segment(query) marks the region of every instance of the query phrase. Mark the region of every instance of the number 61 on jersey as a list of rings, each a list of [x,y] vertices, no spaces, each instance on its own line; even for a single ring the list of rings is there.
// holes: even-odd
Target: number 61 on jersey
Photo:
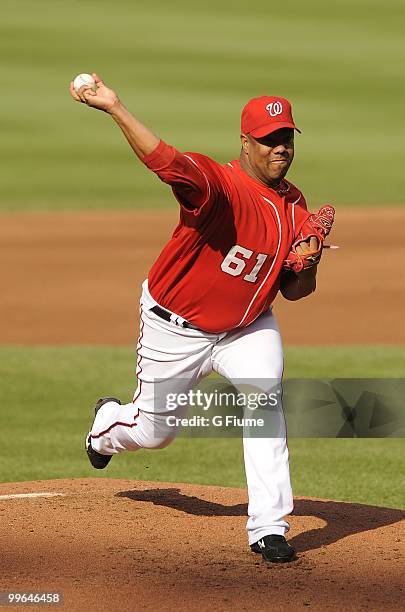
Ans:
[[[235,245],[230,250],[221,264],[222,271],[233,276],[240,276],[244,270],[247,264],[252,257],[253,251],[239,245]],[[249,273],[244,276],[243,280],[253,283],[256,282],[258,275],[268,256],[268,254],[258,253],[256,257],[256,263]]]

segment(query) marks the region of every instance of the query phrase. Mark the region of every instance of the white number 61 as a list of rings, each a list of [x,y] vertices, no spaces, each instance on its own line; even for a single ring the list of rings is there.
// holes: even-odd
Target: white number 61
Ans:
[[[241,275],[246,266],[247,262],[253,255],[253,251],[244,247],[235,244],[230,250],[221,264],[222,271],[233,276],[237,276]],[[242,278],[245,280],[254,283],[257,279],[258,274],[260,270],[267,258],[267,254],[259,253],[256,258],[256,263],[251,271]]]

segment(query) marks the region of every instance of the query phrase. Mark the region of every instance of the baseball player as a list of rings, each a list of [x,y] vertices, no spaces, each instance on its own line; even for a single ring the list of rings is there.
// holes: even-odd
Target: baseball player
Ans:
[[[320,260],[323,242],[333,223],[334,209],[327,205],[315,214],[309,213],[301,191],[285,178],[294,156],[294,122],[289,101],[282,97],[264,96],[250,100],[243,109],[241,120],[241,150],[239,158],[223,165],[200,153],[182,153],[160,139],[127,110],[115,93],[95,73],[96,91],[85,87],[76,93],[71,82],[70,91],[74,100],[108,113],[119,126],[137,157],[164,182],[170,186],[180,208],[179,222],[171,238],[153,265],[144,283],[140,304],[140,329],[137,366],[138,386],[132,402],[124,405],[116,398],[103,398],[97,402],[94,423],[86,439],[86,449],[91,464],[98,469],[105,468],[114,454],[127,450],[163,448],[173,440],[177,432],[167,414],[184,416],[184,407],[168,408],[166,398],[169,389],[178,393],[186,393],[213,370],[234,383],[247,380],[269,393],[282,378],[283,354],[279,330],[271,307],[279,290],[287,300],[298,300],[315,291],[317,265]],[[284,517],[293,510],[286,438],[283,432],[267,437],[243,437],[244,457],[249,499],[247,529],[250,548],[272,562],[286,562],[295,559],[295,550],[284,538],[289,526]]]

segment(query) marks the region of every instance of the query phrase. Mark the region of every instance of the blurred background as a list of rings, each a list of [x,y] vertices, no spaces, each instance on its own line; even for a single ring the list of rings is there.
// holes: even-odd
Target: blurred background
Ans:
[[[203,3],[87,0],[3,0],[0,33],[2,112],[0,118],[0,274],[3,286],[0,307],[1,478],[6,481],[93,476],[82,449],[94,402],[102,395],[117,395],[128,400],[135,386],[137,307],[140,283],[176,224],[178,211],[169,190],[138,163],[110,117],[73,102],[68,93],[69,81],[80,72],[98,72],[140,119],[179,150],[199,151],[223,162],[238,157],[240,112],[248,98],[269,93],[290,98],[301,134],[296,136],[296,159],[288,177],[302,189],[312,210],[328,200],[338,208],[334,240],[342,249],[324,254],[317,294],[297,305],[278,300],[275,306],[286,347],[286,375],[292,377],[401,377],[405,376],[404,277],[400,264],[405,255],[403,225],[405,221],[404,124],[402,120],[405,4],[397,0],[284,1],[279,3],[207,0]],[[402,439],[290,440],[295,493],[403,507],[404,446]],[[165,451],[118,456],[103,476],[243,486],[244,480],[240,443],[236,440],[179,440]]]
[[[265,93],[286,96],[293,102],[295,119],[303,133],[297,137],[296,163],[291,175],[316,205],[327,198],[342,205],[402,204],[405,185],[403,166],[403,89],[402,68],[405,61],[403,34],[404,3],[399,0],[334,0],[330,2],[289,0],[274,4],[259,0],[253,5],[243,1],[194,3],[132,0],[70,0],[3,0],[1,25],[2,103],[0,155],[2,168],[1,201],[2,210],[67,210],[87,208],[128,208],[172,205],[163,186],[136,167],[123,139],[109,118],[73,105],[65,89],[76,73],[97,71],[110,86],[116,89],[129,108],[166,140],[182,149],[203,151],[224,162],[238,155],[240,110],[249,98]]]

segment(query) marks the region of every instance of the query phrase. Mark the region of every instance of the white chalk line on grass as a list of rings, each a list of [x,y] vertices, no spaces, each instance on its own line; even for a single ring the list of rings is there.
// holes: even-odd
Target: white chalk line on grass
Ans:
[[[19,499],[29,498],[46,497],[64,496],[65,494],[61,493],[41,492],[39,493],[26,493],[16,494],[0,495],[0,500]]]

